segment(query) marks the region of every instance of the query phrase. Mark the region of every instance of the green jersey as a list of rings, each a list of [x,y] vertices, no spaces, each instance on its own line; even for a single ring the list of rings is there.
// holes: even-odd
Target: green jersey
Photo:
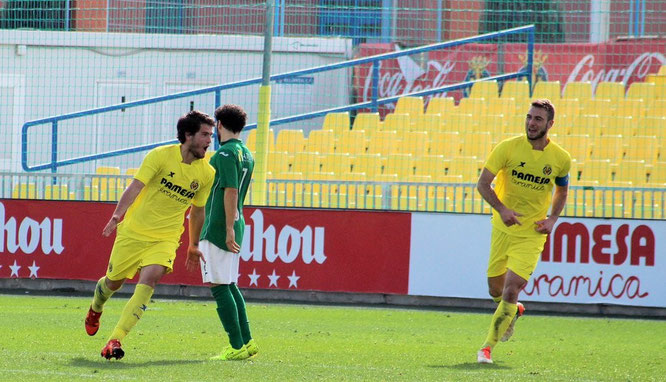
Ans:
[[[235,240],[237,244],[242,245],[245,224],[243,214],[243,204],[249,187],[254,166],[254,159],[248,148],[239,139],[232,139],[222,143],[220,147],[211,158],[210,165],[215,169],[215,176],[212,188],[205,207],[205,219],[200,239],[209,241],[221,249],[229,251],[226,244],[226,218],[224,204],[224,194],[225,188],[234,188],[238,190],[238,203],[234,222]]]

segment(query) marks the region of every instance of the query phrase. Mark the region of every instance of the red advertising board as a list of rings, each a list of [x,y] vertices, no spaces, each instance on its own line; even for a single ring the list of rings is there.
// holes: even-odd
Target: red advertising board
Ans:
[[[410,238],[410,214],[405,213],[266,209],[247,208],[244,212],[247,220],[238,285],[245,288],[284,289],[406,294],[408,281]],[[35,200],[5,200],[0,203],[0,278],[36,278],[96,280],[104,274],[114,238],[104,238],[101,232],[116,205],[105,203],[41,201]],[[201,285],[201,274],[186,272],[184,265],[187,236],[186,231],[182,238],[173,273],[166,276],[162,282],[169,284]]]
[[[591,81],[594,90],[597,84],[604,81],[621,82],[628,85],[635,81],[644,81],[647,74],[656,73],[662,65],[666,65],[666,38],[632,41],[617,41],[595,44],[539,44],[535,45],[534,72],[539,75],[537,81],[560,81],[563,87],[570,82]],[[383,98],[453,84],[472,79],[517,71],[524,67],[526,62],[526,44],[505,44],[500,51],[495,44],[470,44],[448,49],[382,61],[379,73],[378,97]],[[357,102],[366,102],[372,100],[372,82],[371,63],[354,68],[354,90]],[[357,56],[362,57],[400,50],[393,44],[361,44]],[[463,91],[445,92],[437,96],[452,96],[457,100],[463,96]],[[383,116],[394,109],[395,104],[388,104],[379,108]]]

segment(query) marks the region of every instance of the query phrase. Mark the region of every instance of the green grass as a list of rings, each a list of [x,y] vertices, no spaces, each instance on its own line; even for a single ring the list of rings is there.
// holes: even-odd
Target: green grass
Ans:
[[[218,321],[213,302],[197,301],[155,300],[138,325],[123,342],[126,357],[120,361],[105,361],[99,354],[127,299],[123,296],[114,297],[107,304],[100,331],[95,337],[86,336],[82,323],[91,298],[0,295],[0,380],[70,380],[195,381],[376,380],[441,381],[445,380],[624,381],[664,380],[666,373],[666,321],[536,316],[528,314],[519,320],[513,340],[498,345],[493,353],[495,365],[476,364],[476,352],[485,337],[491,314],[458,313],[418,310],[249,303],[248,309],[254,336],[260,346],[260,354],[249,362],[216,362],[206,360],[223,349],[227,339]]]

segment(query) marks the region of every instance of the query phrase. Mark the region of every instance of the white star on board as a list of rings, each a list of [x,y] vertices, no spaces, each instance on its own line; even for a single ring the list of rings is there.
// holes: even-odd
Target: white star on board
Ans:
[[[21,267],[22,266],[17,265],[16,259],[13,265],[10,265],[11,272],[10,277],[15,276],[18,278],[18,272]]]
[[[268,275],[269,280],[270,278],[269,287],[274,285],[277,289],[277,282],[280,277],[280,276],[276,274],[275,270],[272,271],[274,272],[270,275]]]
[[[297,282],[300,277],[295,274],[295,270],[293,270],[292,275],[286,277],[289,279],[289,287],[291,287],[298,288],[297,283]]]
[[[255,285],[253,286],[258,286],[258,280],[260,276],[260,275],[256,273],[256,269],[253,269],[253,271],[250,275],[249,273],[248,276],[250,279],[250,286]]]
[[[38,265],[37,267],[35,262],[34,260],[32,266],[29,266],[30,273],[29,277],[34,278],[38,278],[37,272],[40,268]]]

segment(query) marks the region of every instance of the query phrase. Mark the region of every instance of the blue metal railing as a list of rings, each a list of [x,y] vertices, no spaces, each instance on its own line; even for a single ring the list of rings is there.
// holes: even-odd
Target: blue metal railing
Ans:
[[[284,79],[371,63],[372,67],[372,97],[370,101],[271,120],[270,124],[274,126],[323,116],[332,112],[341,112],[369,108],[376,112],[379,105],[394,102],[404,96],[425,96],[468,87],[477,82],[492,80],[501,81],[526,76],[531,87],[535,29],[534,25],[530,25],[496,32],[408,49],[306,69],[277,74],[270,77],[271,81],[279,81]],[[499,37],[528,32],[528,58],[525,70],[489,77],[391,97],[378,98],[378,90],[380,61],[416,54],[428,51],[454,47],[470,43],[495,39]],[[21,165],[26,172],[50,169],[54,174],[59,167],[143,151],[167,144],[176,143],[177,139],[166,141],[62,160],[58,161],[58,122],[123,109],[136,107],[209,93],[215,93],[215,108],[221,105],[221,91],[245,86],[261,84],[261,77],[235,82],[135,101],[44,118],[26,122],[22,127],[21,135]],[[28,132],[30,127],[51,123],[51,162],[30,166],[28,162]],[[256,128],[256,124],[249,124],[246,129]]]

